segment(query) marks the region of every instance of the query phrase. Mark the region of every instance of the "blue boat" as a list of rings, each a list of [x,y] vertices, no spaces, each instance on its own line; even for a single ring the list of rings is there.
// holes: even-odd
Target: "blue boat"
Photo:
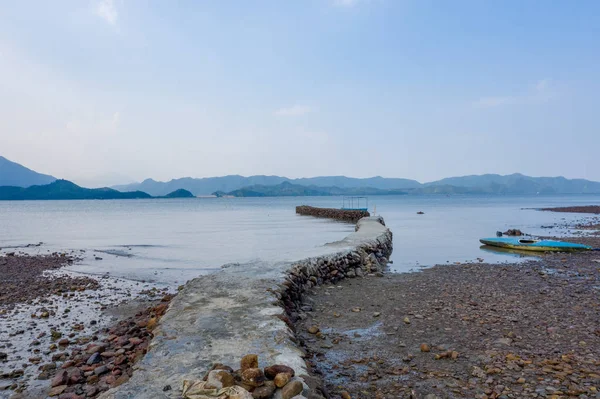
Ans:
[[[543,252],[568,252],[592,250],[591,246],[580,244],[561,241],[549,240],[541,240],[530,238],[508,237],[496,237],[492,238],[487,238],[479,239],[481,243],[490,246],[520,250]]]

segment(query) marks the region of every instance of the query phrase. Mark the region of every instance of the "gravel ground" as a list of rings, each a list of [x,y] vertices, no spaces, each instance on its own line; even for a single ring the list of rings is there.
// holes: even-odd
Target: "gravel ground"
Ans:
[[[560,398],[569,397],[600,398],[600,252],[550,254],[537,261],[515,264],[468,264],[439,266],[410,274],[387,274],[383,277],[370,276],[360,279],[348,279],[336,286],[319,287],[307,297],[304,318],[297,326],[299,337],[307,351],[307,359],[315,375],[324,377],[325,390],[330,397],[357,398]],[[580,237],[574,240],[599,247],[600,239]]]
[[[64,266],[72,264],[75,259],[68,256],[56,254],[44,256],[20,256],[11,252],[7,255],[0,257],[0,304],[4,307],[20,303],[29,302],[38,297],[54,294],[61,294],[73,291],[82,291],[88,289],[95,289],[99,286],[96,280],[86,277],[75,277],[65,276],[58,278],[44,274],[45,271],[56,270]]]
[[[62,399],[93,398],[102,392],[127,380],[133,371],[133,366],[145,353],[152,336],[152,329],[166,309],[171,298],[166,287],[158,287],[152,284],[116,279],[105,276],[94,278],[63,271],[61,267],[70,264],[77,259],[65,255],[33,256],[9,253],[0,259],[0,398],[36,398],[58,397]]]

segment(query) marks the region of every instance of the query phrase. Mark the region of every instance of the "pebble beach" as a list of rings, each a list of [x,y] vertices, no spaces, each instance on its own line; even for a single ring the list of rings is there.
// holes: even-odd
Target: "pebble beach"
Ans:
[[[571,254],[557,253],[545,254],[537,260],[516,263],[488,264],[480,262],[437,266],[414,273],[373,275],[358,279],[347,279],[335,285],[316,287],[306,299],[302,320],[296,326],[313,374],[322,378],[325,396],[333,398],[478,398],[600,398],[600,252],[591,251]],[[588,231],[587,235],[568,239],[598,248],[600,241],[596,231]]]

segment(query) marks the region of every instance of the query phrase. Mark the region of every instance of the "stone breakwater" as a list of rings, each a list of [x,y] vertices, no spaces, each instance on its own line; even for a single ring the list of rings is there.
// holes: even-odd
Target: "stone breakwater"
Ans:
[[[328,218],[350,222],[355,223],[361,219],[365,217],[370,217],[370,213],[368,211],[356,210],[347,210],[331,208],[324,208],[314,207],[304,205],[296,207],[296,213],[302,215],[318,217],[323,218]]]
[[[362,218],[357,224],[356,231],[340,241],[307,251],[303,260],[292,262],[256,262],[244,264],[225,265],[221,271],[189,281],[171,303],[169,308],[154,331],[154,337],[144,358],[136,365],[136,369],[128,382],[99,396],[106,399],[141,398],[182,398],[183,380],[200,380],[217,363],[234,365],[239,362],[240,357],[248,353],[258,354],[261,368],[275,364],[286,365],[293,369],[297,379],[303,383],[303,396],[309,398],[322,398],[315,390],[308,387],[312,384],[306,368],[304,351],[298,347],[292,321],[297,317],[303,296],[307,290],[320,284],[336,282],[344,278],[359,277],[367,273],[378,273],[384,268],[392,251],[392,232],[384,226],[383,218]]]

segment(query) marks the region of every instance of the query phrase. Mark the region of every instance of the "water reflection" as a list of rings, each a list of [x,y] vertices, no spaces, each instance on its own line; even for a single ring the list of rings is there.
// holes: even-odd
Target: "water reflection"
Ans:
[[[534,254],[530,251],[525,251],[507,248],[495,247],[494,246],[482,245],[479,250],[489,253],[498,254],[502,254],[507,255],[511,257],[521,258],[525,258],[538,259],[542,257],[541,254]]]

